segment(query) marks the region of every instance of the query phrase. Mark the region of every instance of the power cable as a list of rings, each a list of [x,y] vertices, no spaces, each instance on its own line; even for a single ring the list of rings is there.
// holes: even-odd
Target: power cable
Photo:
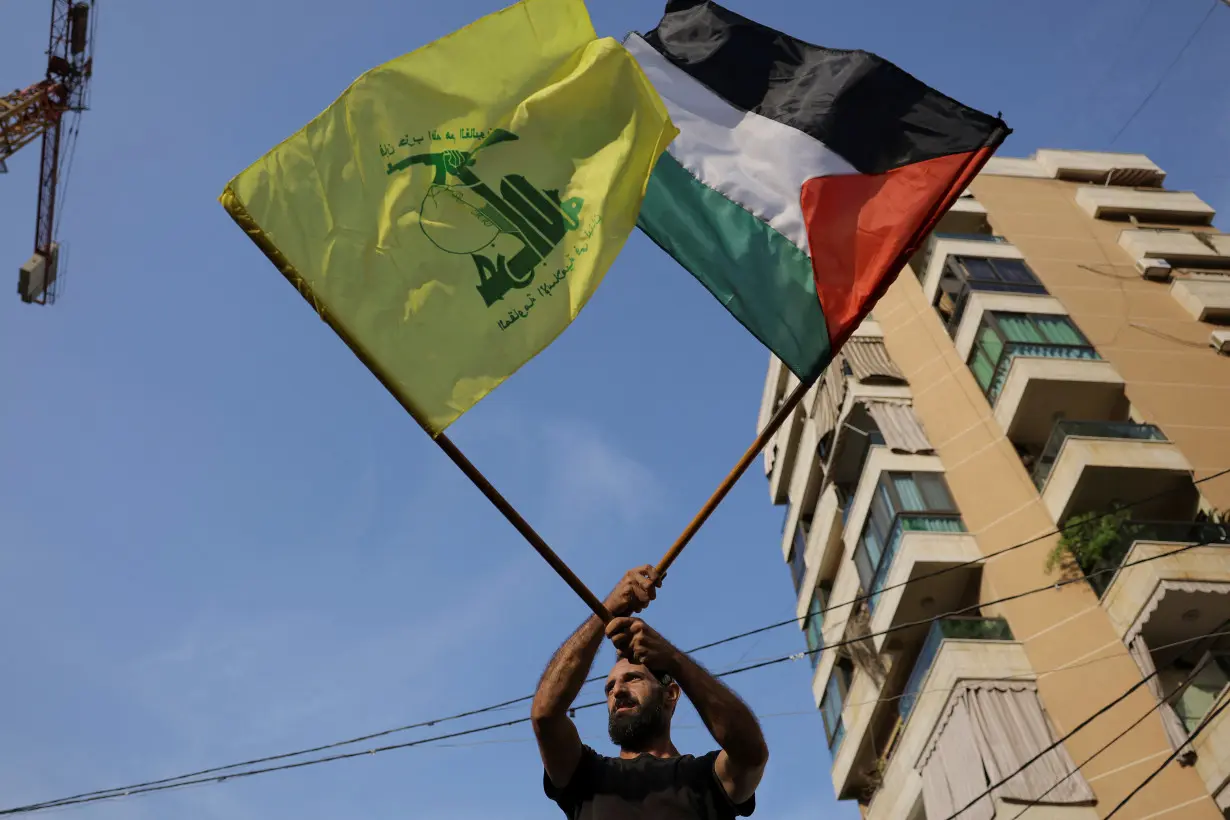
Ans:
[[[991,784],[981,793],[945,819],[953,820],[1006,783],[1021,773],[1031,765],[1056,748],[1121,702],[1146,683],[1160,674],[1160,669],[1155,668],[1153,672],[1143,677],[1124,692],[1083,720],[1051,744],[1023,763],[1016,769],[1001,779]],[[1203,639],[1213,637],[1214,632],[1199,636]],[[1169,698],[1159,699],[1158,704],[1165,702]],[[1073,769],[1064,779],[1077,771]],[[1145,714],[1152,714],[1156,707]],[[1061,780],[1050,788],[1057,787]]]
[[[836,609],[852,606],[890,591],[971,566],[984,564],[995,558],[1057,534],[1061,535],[1081,525],[1074,522],[1048,531],[1025,541],[1000,549],[978,558],[943,567],[896,584],[888,585],[873,593],[864,593],[846,601],[830,605],[818,610],[819,615]],[[691,652],[701,651],[805,620],[808,615],[785,620],[695,647]],[[1171,494],[1175,490],[1165,490],[1123,505],[1112,511],[1101,514],[1097,518],[1104,518],[1123,510],[1131,509]],[[1191,483],[1196,486],[1229,474],[1229,467]]]
[[[1131,658],[1130,654],[1124,651],[1050,668],[1046,670],[1005,676],[996,680],[1012,680],[1033,681],[1040,680],[1051,675],[1111,660]],[[1213,637],[1230,637],[1230,629],[1175,641],[1152,648],[1154,652],[1204,640]],[[905,692],[901,694],[869,700],[843,703],[843,708],[878,705],[897,701],[907,696]],[[939,687],[931,689],[921,690],[913,695],[917,698],[930,694],[948,693],[952,692],[952,687]]]
[[[396,744],[238,772],[227,774],[218,773],[244,764],[215,768],[208,775],[171,778],[98,791],[0,810],[0,816],[38,811],[190,786],[211,782],[217,782],[326,763],[412,747],[517,725],[529,722],[529,716],[515,719]],[[823,647],[716,673],[715,677],[727,677],[799,659],[808,655],[927,624],[946,618],[966,613],[979,607],[996,605],[1060,587],[1123,568],[1146,563],[1203,546],[1209,542],[1200,542],[1122,564],[1120,568],[1109,567],[1078,578],[1071,578],[991,601],[984,602],[918,621],[905,623],[876,632],[851,638]],[[604,699],[572,707],[572,712],[605,705]]]
[[[1122,800],[1102,820],[1109,820],[1116,814],[1138,793],[1149,783],[1160,774],[1163,769],[1177,758],[1183,748],[1182,745],[1170,755],[1147,777]],[[1188,744],[1227,707],[1230,706],[1230,699],[1226,699],[1214,710],[1210,710],[1198,726],[1191,733],[1188,738]]]
[[[1140,113],[1144,110],[1172,71],[1180,61],[1209,20],[1221,0],[1212,0],[1208,10],[1175,57],[1162,73],[1153,87],[1112,138],[1109,144],[1114,145]]]
[[[201,777],[231,770],[320,752],[420,728],[430,728],[440,724],[501,710],[531,700],[532,694],[434,719],[416,722],[347,739],[284,753],[266,756],[131,785],[87,792],[63,798],[69,800],[105,795]],[[890,585],[871,595],[863,594],[848,601],[829,605],[822,612],[853,605],[885,592],[975,564],[980,564],[1049,536],[1063,532],[1074,525],[1068,525],[996,551],[982,557],[939,569],[894,585]],[[697,646],[686,653],[691,654],[798,622],[802,619],[796,617]],[[1129,509],[1164,496],[1174,491],[1163,491],[1132,502],[1118,509]],[[810,652],[761,662],[745,668],[752,669],[815,653]],[[1228,468],[1195,481],[1192,485],[1199,485],[1230,473]],[[979,604],[964,610],[935,617],[947,617],[984,605]],[[595,676],[585,680],[586,684],[602,680],[604,676]],[[901,626],[905,628],[928,622],[928,620]],[[845,645],[841,643],[820,649]],[[1104,517],[1113,513],[1103,513]]]
[[[1011,820],[1017,820],[1027,811],[1034,806],[1040,804],[1047,795],[1073,775],[1079,772],[1087,765],[1124,737],[1165,704],[1170,702],[1179,691],[1193,680],[1200,671],[1200,667],[1196,667],[1186,679],[1178,684],[1170,694],[1163,698],[1157,699],[1156,703],[1128,726],[1049,787],[1045,792],[1029,801]],[[1216,633],[1201,637],[1214,637]],[[1155,651],[1169,647],[1158,647]]]

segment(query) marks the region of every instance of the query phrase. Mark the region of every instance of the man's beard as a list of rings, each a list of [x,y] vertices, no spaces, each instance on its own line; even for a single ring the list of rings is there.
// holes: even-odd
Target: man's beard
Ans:
[[[665,691],[659,691],[648,696],[643,704],[635,705],[631,711],[621,714],[613,710],[609,712],[608,730],[611,741],[622,749],[633,751],[643,750],[654,740],[664,734],[668,726],[668,719],[665,709]],[[622,702],[616,704],[616,708],[626,704]]]

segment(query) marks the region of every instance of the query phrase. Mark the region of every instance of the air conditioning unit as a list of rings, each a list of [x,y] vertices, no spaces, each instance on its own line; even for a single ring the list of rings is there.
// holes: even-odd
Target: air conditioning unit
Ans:
[[[1222,354],[1230,354],[1230,330],[1216,330],[1211,333],[1210,343],[1213,348]]]
[[[1171,274],[1171,265],[1164,259],[1145,258],[1137,259],[1136,266],[1137,270],[1144,278],[1156,281],[1165,281],[1169,279]]]

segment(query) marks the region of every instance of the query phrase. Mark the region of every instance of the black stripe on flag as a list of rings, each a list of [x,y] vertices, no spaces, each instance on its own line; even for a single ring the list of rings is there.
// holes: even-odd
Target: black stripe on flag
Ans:
[[[742,17],[710,0],[669,0],[662,20],[644,39],[664,57],[737,108],[756,113],[802,131],[823,142],[864,174],[879,174],[911,163],[979,149],[1002,121],[964,105],[927,86],[897,66],[870,52],[829,49],[808,43]]]

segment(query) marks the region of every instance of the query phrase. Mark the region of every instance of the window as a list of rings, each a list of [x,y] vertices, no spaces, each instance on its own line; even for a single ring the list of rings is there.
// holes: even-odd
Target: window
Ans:
[[[955,337],[965,311],[971,290],[1035,293],[1043,294],[1047,291],[1023,260],[958,256],[950,256],[946,262],[941,274],[933,306],[945,325],[950,336]]]
[[[976,334],[968,365],[980,386],[988,396],[998,392],[998,380],[1006,376],[1006,364],[1013,354],[1059,358],[1098,358],[1086,339],[1066,315],[1006,313],[995,312],[985,314]]]
[[[830,750],[835,754],[844,735],[841,714],[853,674],[853,665],[850,659],[842,657],[836,661],[820,704],[820,709]]]
[[[909,529],[933,528],[937,531],[951,531],[959,522],[951,520],[958,512],[941,474],[927,472],[887,472],[881,474],[876,486],[865,524],[854,554],[854,560],[863,588],[875,592],[874,580],[893,541],[895,529],[901,529],[902,515],[908,513],[919,514],[911,517]],[[927,517],[947,516],[933,523]]]
[[[815,589],[810,607],[804,623],[804,628],[809,656],[813,669],[818,665],[820,657],[820,651],[823,647],[823,631],[824,613],[830,599],[831,587],[830,582],[821,582]]]
[[[948,261],[948,267],[955,276],[969,283],[973,289],[1047,292],[1023,259],[1007,258],[986,258],[962,256],[951,256]]]
[[[807,537],[811,519],[807,517],[800,517],[794,532],[789,557],[791,575],[796,595],[801,593],[806,574],[806,564],[805,560]]]

